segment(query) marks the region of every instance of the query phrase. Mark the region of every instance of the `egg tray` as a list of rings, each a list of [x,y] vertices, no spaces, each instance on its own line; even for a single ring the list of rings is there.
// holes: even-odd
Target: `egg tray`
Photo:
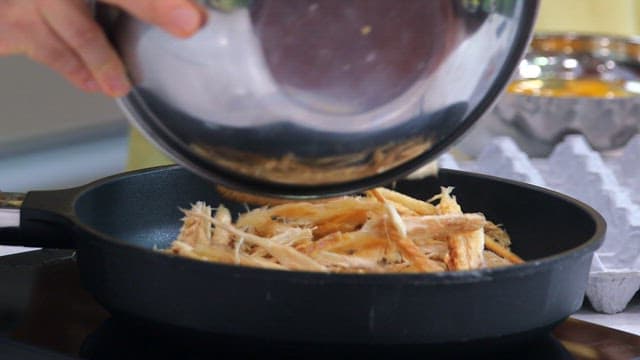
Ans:
[[[596,312],[615,313],[624,311],[629,302],[640,288],[640,167],[638,161],[640,154],[640,135],[636,135],[619,151],[604,155],[592,149],[583,135],[569,135],[556,145],[550,156],[543,158],[531,158],[517,146],[511,137],[494,137],[473,160],[457,160],[449,152],[438,159],[440,167],[472,171],[524,182],[554,190],[571,196],[593,207],[604,217],[607,223],[607,229],[603,245],[595,253],[591,268],[586,294]]]

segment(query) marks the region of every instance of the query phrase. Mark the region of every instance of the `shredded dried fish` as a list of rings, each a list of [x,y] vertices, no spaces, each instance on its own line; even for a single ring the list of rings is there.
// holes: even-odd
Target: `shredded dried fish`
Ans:
[[[442,187],[440,193],[425,202],[389,189],[376,188],[361,196],[352,196],[302,202],[285,202],[281,200],[269,204],[269,198],[258,198],[252,205],[261,207],[241,213],[234,223],[227,207],[218,204],[214,215],[211,207],[199,200],[187,210],[182,210],[184,214],[179,234],[168,249],[159,250],[197,260],[281,270],[351,273],[428,272],[466,270],[511,265],[524,261],[508,249],[512,242],[504,229],[487,220],[482,213],[464,213],[452,193],[453,187]]]

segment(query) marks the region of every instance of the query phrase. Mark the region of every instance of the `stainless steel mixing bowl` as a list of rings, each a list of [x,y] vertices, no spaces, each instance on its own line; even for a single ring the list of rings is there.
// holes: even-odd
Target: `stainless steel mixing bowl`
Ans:
[[[223,185],[248,192],[288,197],[317,197],[349,193],[386,183],[412,172],[442,152],[485,112],[507,83],[526,48],[536,16],[537,1],[497,0],[397,0],[220,0],[203,2],[208,10],[208,24],[192,38],[179,40],[161,30],[100,4],[96,14],[124,60],[136,89],[118,101],[132,122],[173,159],[193,171]]]

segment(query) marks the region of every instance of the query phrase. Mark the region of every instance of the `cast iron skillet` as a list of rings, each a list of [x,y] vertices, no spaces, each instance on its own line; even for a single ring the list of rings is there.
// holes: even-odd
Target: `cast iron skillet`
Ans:
[[[490,219],[505,226],[513,240],[513,250],[528,261],[522,265],[490,270],[428,274],[345,275],[267,270],[202,262],[160,253],[152,249],[166,247],[177,235],[182,214],[177,210],[201,199],[213,205],[222,201],[234,211],[245,211],[244,206],[219,197],[212,184],[178,167],[163,167],[111,177],[71,190],[28,193],[21,208],[20,227],[0,229],[0,243],[44,247],[75,247],[83,284],[115,317],[136,319],[201,332],[252,337],[264,339],[309,342],[389,344],[431,344],[495,338],[541,329],[549,329],[578,309],[582,303],[593,253],[602,242],[605,226],[603,218],[592,209],[573,199],[541,188],[481,175],[443,169],[438,177],[397,183],[399,191],[424,199],[438,192],[441,185],[456,187],[454,192],[465,211],[481,211]]]

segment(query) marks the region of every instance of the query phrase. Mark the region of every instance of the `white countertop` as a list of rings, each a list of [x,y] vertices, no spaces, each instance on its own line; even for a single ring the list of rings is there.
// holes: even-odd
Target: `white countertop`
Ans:
[[[594,312],[588,304],[587,304],[572,317],[582,320],[613,328],[638,335],[640,335],[640,296],[636,296],[627,307],[624,312],[616,314],[605,314]]]

